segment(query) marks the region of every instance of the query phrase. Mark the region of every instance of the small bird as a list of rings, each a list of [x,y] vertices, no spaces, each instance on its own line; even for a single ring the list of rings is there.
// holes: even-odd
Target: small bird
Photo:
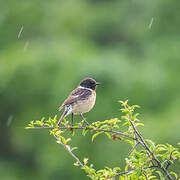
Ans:
[[[86,78],[82,80],[77,88],[72,91],[68,97],[64,102],[59,108],[59,112],[60,111],[64,108],[65,108],[64,112],[60,118],[58,123],[58,127],[63,119],[64,118],[70,114],[72,114],[72,126],[73,124],[73,117],[74,113],[76,115],[80,114],[81,116],[88,125],[88,122],[84,119],[83,114],[90,111],[93,107],[95,103],[96,99],[96,87],[101,83],[96,82],[94,79],[90,78]]]

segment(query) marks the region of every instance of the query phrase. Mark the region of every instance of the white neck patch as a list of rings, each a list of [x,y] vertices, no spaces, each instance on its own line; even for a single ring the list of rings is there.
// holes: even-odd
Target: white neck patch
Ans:
[[[78,86],[78,88],[85,89],[92,91],[92,89],[80,86]]]

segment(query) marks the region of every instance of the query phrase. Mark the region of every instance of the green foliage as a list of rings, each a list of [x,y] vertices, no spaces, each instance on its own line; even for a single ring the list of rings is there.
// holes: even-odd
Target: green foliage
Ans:
[[[134,180],[155,179],[159,179],[164,180],[166,176],[168,179],[172,179],[177,178],[177,174],[173,171],[169,172],[168,169],[171,164],[175,163],[176,159],[180,161],[180,154],[179,149],[169,144],[157,144],[149,139],[144,139],[144,138],[139,131],[139,127],[143,127],[145,125],[138,120],[138,115],[139,114],[135,113],[135,109],[140,107],[137,105],[128,106],[128,100],[124,101],[126,102],[120,101],[122,108],[120,109],[123,114],[122,119],[114,118],[109,120],[101,121],[103,122],[98,121],[94,122],[90,125],[84,127],[84,119],[79,123],[77,123],[72,127],[66,119],[63,119],[61,126],[57,127],[57,116],[48,119],[42,118],[41,120],[31,121],[26,129],[34,129],[49,128],[50,135],[52,135],[56,138],[58,143],[64,146],[64,147],[76,161],[73,166],[80,166],[87,174],[87,176],[94,180],[103,180],[110,179],[118,177],[121,180],[131,179]],[[104,169],[96,170],[93,166],[93,164],[88,165],[88,158],[84,158],[83,163],[74,155],[72,151],[77,148],[70,147],[69,142],[72,140],[67,132],[71,131],[73,136],[77,130],[82,130],[82,135],[86,136],[89,131],[92,136],[92,141],[100,135],[106,135],[108,139],[114,141],[119,140],[130,145],[130,151],[125,159],[126,164],[124,168],[120,167],[111,168],[106,166]]]
[[[55,1],[43,0],[20,0],[16,1],[8,0],[1,0],[0,7],[1,11],[0,20],[0,106],[1,110],[0,115],[0,160],[1,174],[0,179],[11,180],[37,179],[41,180],[58,179],[67,179],[66,173],[71,170],[68,179],[75,180],[85,179],[80,171],[74,171],[74,167],[69,167],[71,157],[66,158],[60,150],[63,157],[58,156],[59,149],[55,150],[56,144],[44,143],[48,138],[44,131],[38,132],[24,131],[23,126],[33,119],[38,119],[42,116],[54,116],[58,107],[81,79],[87,76],[92,76],[103,84],[97,90],[97,100],[95,108],[87,116],[89,121],[103,120],[118,116],[116,101],[120,96],[123,100],[127,97],[134,103],[142,105],[143,116],[141,120],[146,125],[142,130],[144,136],[161,143],[168,143],[175,145],[179,140],[180,83],[177,82],[180,75],[180,55],[179,51],[180,43],[179,35],[180,23],[180,1],[162,0],[73,0]],[[124,143],[111,143],[105,135],[101,134],[90,147],[89,141],[84,141],[82,136],[75,136],[77,145],[83,141],[83,150],[90,159],[96,164],[95,168],[100,169],[105,164],[109,166],[118,166],[123,161],[126,154],[126,148],[122,148]],[[92,160],[92,151],[97,153],[97,158]],[[176,164],[173,169],[180,170],[180,164]],[[18,40],[18,34],[23,25],[23,30]],[[11,123],[7,124],[9,117],[13,117]],[[153,17],[153,22],[151,28],[148,27]],[[92,135],[89,130],[86,138]],[[100,147],[106,150],[101,154]],[[48,170],[44,170],[45,163]],[[59,161],[64,162],[60,166]],[[77,122],[81,118],[77,117]],[[35,139],[33,144],[31,139]],[[53,152],[51,156],[49,151]]]

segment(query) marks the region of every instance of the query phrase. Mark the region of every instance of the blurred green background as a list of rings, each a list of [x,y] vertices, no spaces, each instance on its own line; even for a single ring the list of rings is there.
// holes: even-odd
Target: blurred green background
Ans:
[[[29,121],[39,119],[43,116],[47,118],[56,114],[60,115],[57,110],[71,90],[76,87],[80,80],[86,77],[92,77],[101,83],[97,90],[97,99],[95,107],[92,111],[85,115],[89,122],[108,119],[121,116],[118,100],[129,99],[130,104],[139,104],[142,108],[138,111],[141,113],[140,117],[145,126],[142,130],[145,137],[153,140],[158,143],[168,143],[175,145],[179,142],[180,136],[179,130],[180,126],[179,114],[180,104],[180,85],[179,81],[180,71],[180,1],[160,0],[153,0],[149,1],[141,0],[58,0],[51,1],[46,0],[14,0],[0,0],[0,180],[25,180],[36,179],[43,180],[70,179],[75,180],[88,179],[83,171],[72,165],[74,161],[61,146],[55,143],[55,139],[49,135],[47,130],[23,130]],[[107,165],[111,167],[120,166],[122,169],[130,147],[122,143],[109,141],[106,137],[98,137],[92,144],[90,136],[82,137],[79,132],[78,136],[73,137],[72,145],[78,147],[77,154],[80,158],[89,157],[89,163],[93,163],[96,169],[102,168]],[[179,171],[180,165],[176,164],[173,168]],[[76,121],[81,118],[77,116]]]

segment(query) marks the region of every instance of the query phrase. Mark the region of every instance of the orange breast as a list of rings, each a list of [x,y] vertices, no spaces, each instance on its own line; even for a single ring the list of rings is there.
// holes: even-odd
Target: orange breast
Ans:
[[[96,92],[94,91],[92,91],[92,95],[87,99],[82,101],[80,101],[73,105],[72,113],[73,112],[75,114],[79,114],[89,112],[93,107],[95,103],[96,99]]]
[[[96,95],[96,91],[94,90],[92,90],[92,92],[95,96]]]

